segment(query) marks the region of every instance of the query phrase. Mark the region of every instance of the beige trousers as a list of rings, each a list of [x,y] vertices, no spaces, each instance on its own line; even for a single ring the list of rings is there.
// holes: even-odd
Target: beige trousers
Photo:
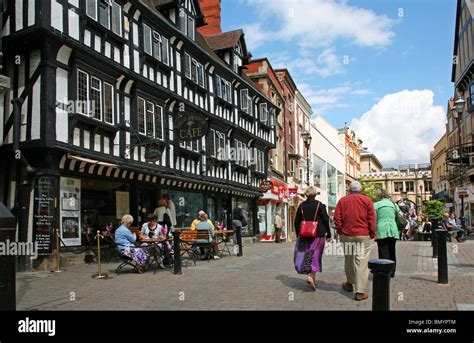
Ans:
[[[369,274],[368,264],[373,240],[368,236],[347,236],[341,235],[341,242],[343,243],[345,256],[345,272],[347,280],[347,283],[352,284],[356,293],[366,293],[368,282],[368,272]]]

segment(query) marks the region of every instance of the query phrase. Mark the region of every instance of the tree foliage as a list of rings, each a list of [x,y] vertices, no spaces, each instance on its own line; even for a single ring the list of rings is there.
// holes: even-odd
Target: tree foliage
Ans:
[[[424,208],[423,212],[424,216],[429,218],[434,217],[442,218],[444,213],[444,205],[442,201],[436,200],[429,200],[424,202]]]
[[[364,178],[360,178],[360,182],[362,186],[362,193],[368,196],[375,202],[376,200],[376,194],[378,189],[383,188],[383,184],[379,182],[374,182],[369,179]]]

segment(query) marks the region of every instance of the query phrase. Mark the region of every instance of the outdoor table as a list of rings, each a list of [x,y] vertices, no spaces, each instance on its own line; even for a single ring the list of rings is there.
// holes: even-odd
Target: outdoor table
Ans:
[[[147,238],[139,239],[138,242],[140,244],[146,243],[147,244],[153,245],[157,245],[164,242],[168,242],[173,241],[173,237],[163,238],[165,237],[159,237],[157,238]],[[156,271],[159,267],[160,263],[159,258],[161,257],[157,250],[155,249],[151,249],[151,256],[152,260],[149,265],[150,266],[154,264],[155,265],[154,272],[156,275]],[[162,257],[164,258],[166,255],[167,250],[165,246],[164,249],[164,253]]]
[[[224,252],[231,256],[231,254],[230,250],[228,246],[228,241],[230,240],[225,240],[224,237],[226,235],[230,237],[235,233],[235,230],[214,230],[213,233],[214,233],[214,237],[216,237],[217,244],[219,245],[223,243],[223,247],[219,249],[219,254],[223,257]]]

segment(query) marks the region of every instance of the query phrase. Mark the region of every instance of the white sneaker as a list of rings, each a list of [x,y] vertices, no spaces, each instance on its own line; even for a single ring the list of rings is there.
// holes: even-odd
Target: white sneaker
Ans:
[[[212,258],[214,258],[214,260],[219,260],[220,258],[220,257],[216,255]]]

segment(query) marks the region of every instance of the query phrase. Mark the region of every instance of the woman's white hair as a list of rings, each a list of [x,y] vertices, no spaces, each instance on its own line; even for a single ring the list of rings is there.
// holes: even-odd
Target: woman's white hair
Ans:
[[[130,225],[132,224],[134,220],[133,216],[132,216],[128,214],[122,217],[121,222],[122,224],[127,225],[127,224]]]

